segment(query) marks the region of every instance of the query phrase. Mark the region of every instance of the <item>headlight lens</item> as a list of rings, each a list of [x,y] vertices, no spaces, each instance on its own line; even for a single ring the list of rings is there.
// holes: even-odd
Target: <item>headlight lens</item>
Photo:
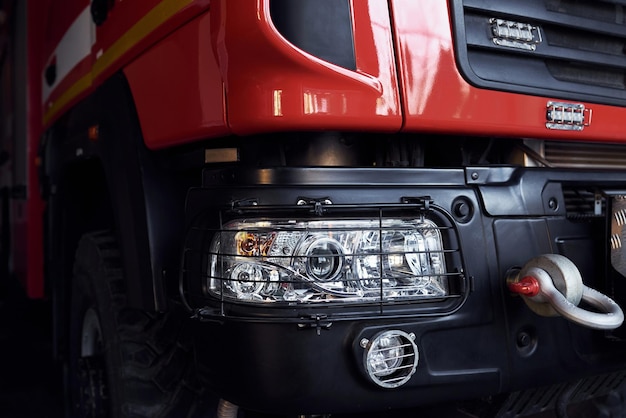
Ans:
[[[305,221],[279,220],[268,221],[260,220],[233,221],[216,234],[211,246],[208,288],[213,295],[227,299],[250,302],[286,302],[291,303],[349,301],[357,302],[425,299],[448,296],[448,291],[443,244],[440,229],[429,219],[343,220]]]

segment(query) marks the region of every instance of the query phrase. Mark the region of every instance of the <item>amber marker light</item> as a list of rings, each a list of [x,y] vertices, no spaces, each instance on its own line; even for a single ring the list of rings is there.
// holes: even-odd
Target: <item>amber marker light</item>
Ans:
[[[97,141],[99,138],[99,126],[97,125],[93,125],[95,126],[90,126],[88,129],[88,137],[90,141]]]

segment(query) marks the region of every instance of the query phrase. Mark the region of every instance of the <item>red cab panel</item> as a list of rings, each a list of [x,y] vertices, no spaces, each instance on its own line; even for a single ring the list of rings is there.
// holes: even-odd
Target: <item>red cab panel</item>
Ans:
[[[226,120],[224,105],[225,101],[222,79],[211,47],[210,24],[210,13],[205,13],[191,21],[151,48],[126,67],[124,71],[131,87],[146,145],[150,148],[160,148],[185,143],[205,137],[220,136],[229,133]]]
[[[237,134],[283,130],[349,130],[398,131],[401,126],[401,113],[390,22],[387,4],[376,0],[351,1],[356,64],[355,72],[324,61],[295,47],[279,33],[272,22],[268,0],[237,2],[222,0],[213,3],[211,7],[214,49],[225,85],[229,126]]]
[[[192,18],[208,8],[209,0],[154,0],[135,2],[118,0],[111,2],[105,17],[97,26],[92,15],[89,0],[71,0],[66,7],[50,7],[51,13],[59,13],[59,19],[48,19],[48,33],[42,55],[44,62],[40,71],[43,88],[42,102],[44,123],[46,127],[50,126],[59,115],[88,94],[106,79],[132,61],[146,49]]]
[[[13,129],[7,138],[13,159],[9,168],[12,172],[11,178],[13,195],[10,200],[9,218],[11,242],[12,270],[23,285],[27,296],[31,298],[40,298],[44,296],[43,222],[44,204],[39,192],[38,159],[38,146],[42,131],[41,99],[42,95],[40,73],[30,68],[40,68],[43,44],[48,34],[45,29],[45,23],[51,9],[50,2],[29,0],[25,6],[21,5],[16,8],[25,7],[25,12],[17,22],[26,26],[28,33],[19,43],[23,49],[15,50],[16,54],[26,53],[25,64],[29,70],[18,78],[24,77],[25,86],[9,86],[8,91],[12,91],[25,106],[13,109],[15,121],[24,119],[24,124]],[[16,29],[15,33],[22,32]],[[15,68],[21,68],[18,64]]]
[[[232,133],[243,135],[262,132],[294,130],[363,130],[391,132],[401,130],[402,118],[388,5],[378,1],[351,1],[356,72],[334,65],[299,49],[282,36],[273,24],[268,0],[260,1],[249,0],[237,2],[221,0],[212,2],[209,12],[187,23],[129,64],[124,70],[134,95],[146,144],[154,149]]]
[[[451,22],[447,2],[438,0],[390,0],[393,14],[397,56],[399,64],[405,114],[404,131],[427,131],[454,134],[467,134],[521,137],[577,139],[589,141],[624,141],[622,121],[626,113],[621,107],[584,103],[585,107],[593,111],[593,123],[579,131],[550,130],[546,128],[546,111],[548,102],[557,98],[516,94],[478,88],[469,84],[459,73],[455,60]]]

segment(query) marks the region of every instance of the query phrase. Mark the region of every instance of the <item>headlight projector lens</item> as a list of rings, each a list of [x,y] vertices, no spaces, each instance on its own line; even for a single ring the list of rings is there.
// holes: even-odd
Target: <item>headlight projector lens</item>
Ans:
[[[323,281],[329,281],[337,277],[341,272],[343,264],[343,251],[340,243],[331,239],[321,239],[311,244],[306,253],[307,260],[306,265],[307,273],[316,280]]]
[[[364,339],[359,343],[365,350],[363,358],[365,369],[370,379],[376,384],[385,388],[396,388],[406,383],[412,376],[415,373],[419,358],[418,349],[414,341],[416,335],[397,330],[390,330],[379,333],[371,340]]]

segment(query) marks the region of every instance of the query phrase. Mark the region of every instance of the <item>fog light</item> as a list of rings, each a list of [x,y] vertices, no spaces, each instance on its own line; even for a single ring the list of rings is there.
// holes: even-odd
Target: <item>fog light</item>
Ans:
[[[390,330],[378,334],[371,340],[365,339],[361,341],[361,346],[365,349],[364,358],[364,363],[365,369],[370,379],[379,386],[386,388],[396,388],[406,383],[412,376],[415,373],[419,358],[418,350],[414,340],[416,335],[397,330]]]

